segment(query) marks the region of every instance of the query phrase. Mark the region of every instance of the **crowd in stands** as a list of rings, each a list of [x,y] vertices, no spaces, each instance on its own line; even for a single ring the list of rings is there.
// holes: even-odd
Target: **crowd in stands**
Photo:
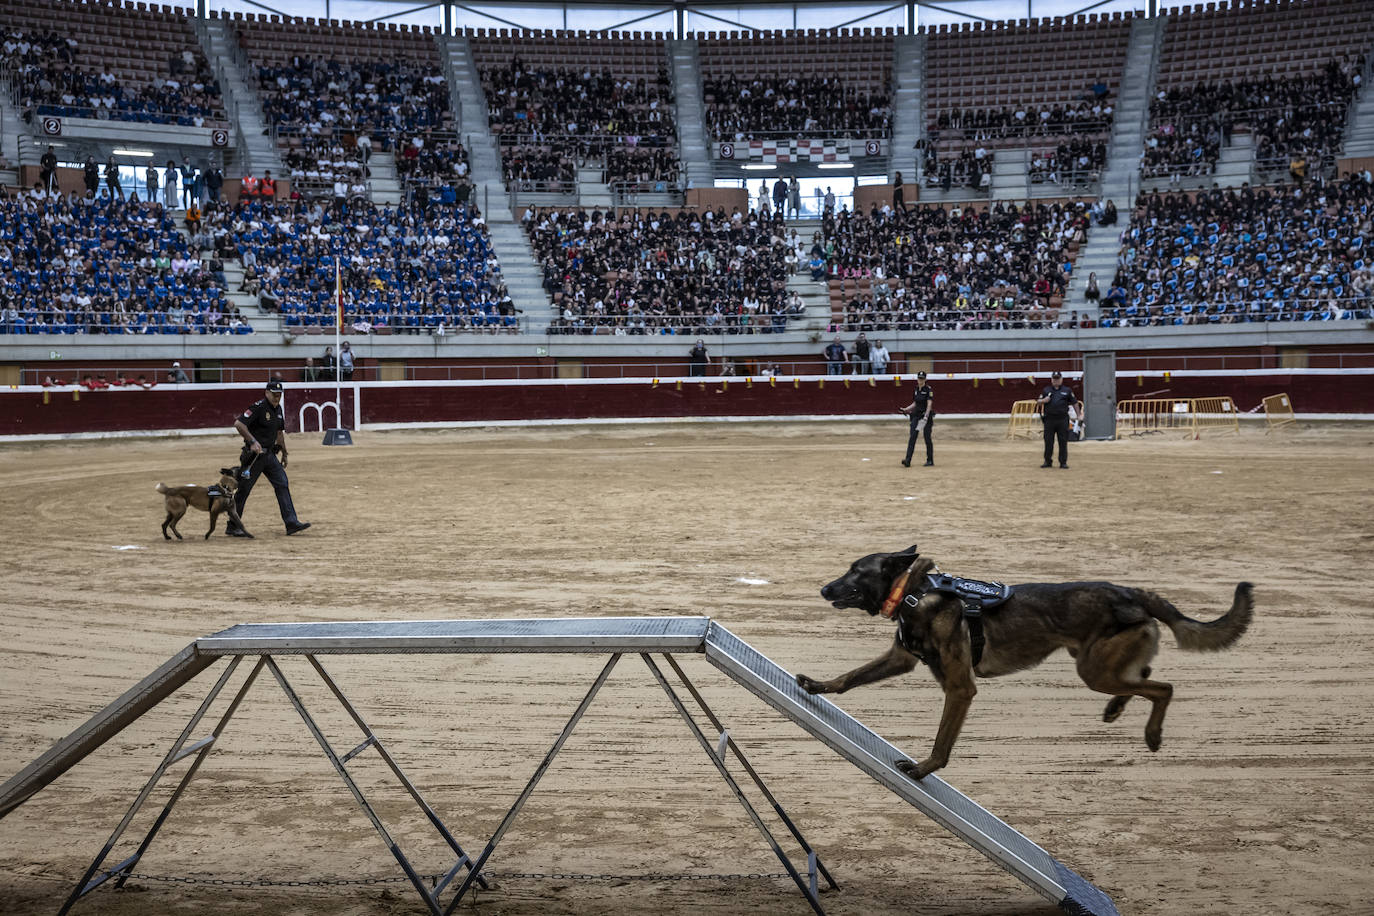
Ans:
[[[557,315],[548,332],[554,334],[687,335],[768,333],[784,331],[788,317],[802,313],[801,300],[786,296],[789,246],[781,216],[762,218],[756,212],[728,214],[723,209],[701,212],[621,212],[620,216],[596,211],[527,210],[522,220],[544,272],[544,286],[552,298]]]
[[[1131,225],[1125,233],[1114,284],[1102,299],[1103,325],[1121,327],[1234,323],[1250,321],[1368,319],[1374,314],[1374,186],[1367,171],[1329,182],[1313,180],[1267,188],[1214,189],[1197,192],[1195,199],[1186,193],[1141,193]]]
[[[401,60],[368,60],[346,61],[297,56],[288,62],[258,67],[258,77],[264,115],[282,131],[314,137],[345,137],[367,131],[387,149],[394,133],[444,127],[448,120],[449,102],[446,82],[437,65]]]
[[[1085,186],[1097,182],[1107,163],[1107,144],[1082,137],[1074,137],[1062,142],[1052,150],[1032,151],[1029,175],[1032,183],[1048,183],[1066,185]]]
[[[935,126],[942,136],[959,136],[966,140],[986,140],[1033,137],[1070,133],[1105,133],[1111,130],[1114,108],[1106,92],[1106,86],[1101,86],[1102,94],[1091,99],[1067,104],[1049,104],[1039,107],[1030,103],[999,109],[946,110],[938,113]]]
[[[1090,212],[1083,203],[1026,205],[998,202],[986,209],[920,205],[901,210],[873,207],[868,214],[842,212],[823,221],[829,276],[846,297],[843,320],[836,331],[1000,329],[1076,326],[1076,317],[1062,313],[1060,307],[1077,249],[1084,240]]]
[[[226,299],[223,265],[215,259],[201,260],[199,247],[178,233],[169,214],[158,204],[104,197],[65,196],[37,189],[12,197],[0,187],[0,311],[6,333],[172,334],[251,333],[251,326]]]
[[[468,151],[456,136],[433,134],[426,136],[406,136],[396,159],[397,175],[403,185],[422,185],[430,189],[451,186],[458,187],[463,200],[470,192],[470,159]]]
[[[1206,176],[1214,172],[1221,148],[1237,129],[1248,129],[1254,137],[1256,161],[1271,172],[1291,169],[1296,180],[1310,176],[1320,167],[1329,168],[1341,146],[1347,108],[1360,86],[1362,60],[1349,56],[1328,62],[1319,72],[1305,75],[1192,85],[1159,90],[1150,107],[1151,124],[1142,158],[1142,174],[1146,177]]]
[[[167,59],[167,76],[157,75],[146,85],[129,85],[107,70],[80,67],[79,42],[73,37],[55,32],[29,35],[19,30],[6,30],[0,49],[0,70],[11,70],[17,83],[22,117],[29,123],[42,116],[52,116],[195,126],[225,120],[219,87],[202,53],[187,48]]]
[[[887,137],[890,133],[890,98],[884,94],[868,94],[846,85],[842,79],[832,76],[786,76],[739,78],[732,76],[703,80],[703,96],[706,107],[707,126],[715,139],[742,142],[770,137],[786,136],[797,139],[834,135],[850,137]]]
[[[949,190],[953,187],[965,187],[985,189],[990,187],[995,154],[980,144],[972,149],[964,148],[952,151],[941,147],[934,141],[920,141],[917,145],[923,149],[923,172],[926,186]]]
[[[578,165],[594,162],[605,163],[607,182],[637,180],[646,170],[654,181],[676,180],[677,160],[672,148],[677,138],[672,85],[667,69],[661,69],[656,78],[620,77],[604,70],[529,67],[517,57],[507,66],[483,68],[482,73],[488,100],[490,126],[503,150],[506,182],[573,181]]]
[[[458,331],[518,330],[519,321],[512,301],[506,293],[481,214],[474,206],[457,202],[450,187],[447,196],[389,208],[361,201],[341,213],[320,203],[251,201],[207,216],[207,225],[217,249],[222,245],[232,248],[244,266],[243,291],[258,294],[265,307],[280,311],[287,328],[333,327],[336,310],[336,258],[345,292],[345,322],[359,333],[424,333],[440,335]]]

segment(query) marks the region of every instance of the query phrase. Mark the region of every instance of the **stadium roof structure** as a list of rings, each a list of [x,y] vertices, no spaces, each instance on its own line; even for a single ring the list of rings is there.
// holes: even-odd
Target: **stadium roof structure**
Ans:
[[[722,29],[742,31],[807,28],[828,30],[855,27],[879,27],[911,32],[921,25],[955,22],[998,22],[1051,17],[1071,18],[1091,12],[1141,11],[1148,15],[1179,3],[1155,0],[905,0],[896,3],[855,0],[788,0],[784,4],[743,0],[566,0],[544,3],[521,0],[480,0],[476,2],[417,2],[413,0],[222,0],[196,0],[197,11],[203,14],[207,7],[225,11],[266,12],[280,15],[349,19],[362,22],[400,21],[442,27],[447,31],[466,26],[538,30],[552,27],[607,32],[632,30],[672,32],[682,37],[691,32]],[[551,22],[550,11],[560,11],[562,17]]]

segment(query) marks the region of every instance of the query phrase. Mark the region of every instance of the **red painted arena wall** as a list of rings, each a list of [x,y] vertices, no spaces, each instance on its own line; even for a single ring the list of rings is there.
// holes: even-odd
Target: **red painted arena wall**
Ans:
[[[356,415],[363,425],[701,417],[889,416],[910,400],[912,379],[804,376],[769,379],[649,380],[569,380],[462,382],[365,382],[342,386],[343,422],[351,429]],[[258,384],[160,386],[152,389],[71,390],[22,387],[0,392],[0,435],[12,436],[224,428],[226,436],[236,415],[261,395]],[[1243,412],[1256,407],[1264,396],[1287,392],[1299,414],[1374,415],[1374,369],[1306,370],[1231,373],[1224,370],[1134,374],[1118,371],[1117,398],[1231,396]],[[1007,415],[1015,400],[1036,397],[1048,378],[930,374],[941,414]],[[335,388],[288,385],[286,404],[291,431],[299,430],[301,405],[332,401]],[[319,428],[313,411],[306,412],[306,428]]]

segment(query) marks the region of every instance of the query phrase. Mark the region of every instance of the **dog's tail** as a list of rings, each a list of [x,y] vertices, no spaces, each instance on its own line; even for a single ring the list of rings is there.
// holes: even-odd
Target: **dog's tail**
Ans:
[[[156,485],[156,491],[161,494],[167,493],[169,489],[164,483],[160,482]]]
[[[1236,587],[1232,606],[1227,613],[1215,620],[1203,622],[1185,616],[1170,602],[1151,592],[1143,592],[1144,605],[1151,616],[1167,625],[1172,631],[1180,648],[1191,651],[1218,651],[1231,647],[1246,631],[1253,616],[1253,585],[1248,582],[1241,582]]]

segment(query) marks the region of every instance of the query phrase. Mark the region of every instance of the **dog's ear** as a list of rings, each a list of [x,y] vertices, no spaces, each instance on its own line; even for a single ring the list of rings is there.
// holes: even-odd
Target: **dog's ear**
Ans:
[[[905,550],[901,552],[901,554],[909,557],[913,557],[918,555],[917,545],[913,544]]]
[[[232,477],[236,476],[237,469],[229,468],[221,468],[220,471],[221,475],[224,476]]]
[[[888,554],[884,557],[882,563],[884,575],[892,579],[908,569],[918,555],[914,550],[907,552]]]

